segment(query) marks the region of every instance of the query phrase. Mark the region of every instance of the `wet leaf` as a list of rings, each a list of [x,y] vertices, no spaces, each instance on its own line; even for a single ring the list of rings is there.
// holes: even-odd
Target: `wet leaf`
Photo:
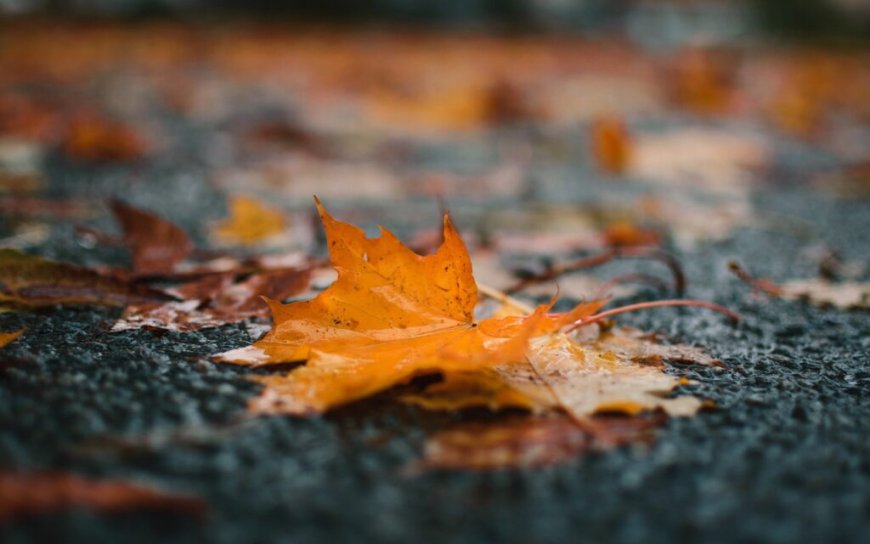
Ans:
[[[123,231],[125,244],[130,250],[132,254],[131,270],[135,276],[148,276],[172,273],[178,263],[184,260],[194,249],[194,245],[186,233],[178,226],[153,213],[139,209],[117,200],[111,202],[111,209]]]
[[[92,304],[110,306],[120,306],[130,303],[142,303],[164,301],[170,297],[146,287],[133,284],[117,278],[104,276],[92,270],[70,264],[56,262],[27,254],[11,249],[0,249],[0,306],[15,307],[32,307],[49,306],[57,304]]]
[[[263,270],[245,277],[229,274],[208,276],[167,291],[182,300],[156,305],[132,305],[127,307],[121,317],[112,328],[113,332],[142,328],[187,332],[239,322],[250,318],[267,316],[270,308],[261,298],[266,297],[280,301],[303,292],[310,286],[311,268]]]
[[[138,511],[157,511],[195,516],[205,515],[206,505],[197,497],[172,493],[129,481],[109,479],[94,479],[63,472],[17,472],[8,470],[0,472],[0,523],[12,521],[23,517],[48,514],[71,509],[85,509],[103,513],[114,513]]]
[[[680,415],[693,413],[701,403],[697,399],[663,399],[679,380],[662,372],[661,365],[647,365],[649,357],[669,358],[668,349],[628,334],[594,335],[581,341],[558,330],[564,325],[592,315],[604,305],[604,301],[587,302],[566,313],[550,313],[548,304],[525,316],[508,315],[473,321],[477,295],[468,252],[449,218],[445,217],[442,246],[432,255],[419,256],[403,245],[391,232],[382,229],[380,238],[368,239],[360,228],[334,220],[318,202],[328,241],[332,263],[338,272],[338,280],[313,300],[284,305],[269,300],[274,322],[273,329],[255,345],[218,355],[218,361],[255,366],[304,361],[304,365],[287,374],[256,377],[266,388],[250,407],[253,412],[301,414],[317,413],[373,395],[422,375],[441,374],[444,380],[410,400],[424,406],[457,409],[478,405],[493,407],[517,406],[533,410],[562,409],[582,418],[602,409],[632,413],[658,408]],[[598,330],[597,325],[580,330]]]

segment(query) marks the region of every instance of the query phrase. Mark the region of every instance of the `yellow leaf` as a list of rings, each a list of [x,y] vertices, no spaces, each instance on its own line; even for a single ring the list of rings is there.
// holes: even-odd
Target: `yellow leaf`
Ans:
[[[287,227],[287,219],[283,213],[265,205],[256,199],[244,196],[235,196],[229,201],[230,216],[214,228],[215,235],[224,242],[248,245],[256,244],[285,231]]]

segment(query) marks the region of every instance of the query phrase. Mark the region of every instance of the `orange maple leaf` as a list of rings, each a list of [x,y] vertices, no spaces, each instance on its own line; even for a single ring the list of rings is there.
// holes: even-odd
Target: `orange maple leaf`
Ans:
[[[405,246],[390,232],[382,228],[380,237],[369,240],[360,228],[335,220],[317,200],[317,206],[326,231],[331,260],[338,273],[337,281],[311,301],[284,304],[268,299],[274,319],[273,329],[255,345],[219,355],[218,361],[257,366],[306,360],[306,364],[284,376],[259,377],[268,387],[251,407],[256,411],[302,414],[321,411],[369,396],[422,375],[440,373],[449,381],[473,371],[498,382],[498,372],[485,373],[503,363],[524,362],[529,339],[596,312],[604,302],[587,303],[568,313],[548,314],[549,305],[542,305],[529,316],[492,317],[475,323],[473,314],[478,296],[467,249],[448,216],[444,216],[443,243],[434,255],[420,256]],[[507,404],[529,404],[521,395],[502,395]]]

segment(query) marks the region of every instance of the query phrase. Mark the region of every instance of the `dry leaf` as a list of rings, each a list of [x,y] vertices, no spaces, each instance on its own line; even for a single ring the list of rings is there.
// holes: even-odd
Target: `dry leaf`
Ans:
[[[637,361],[655,355],[668,358],[667,349],[628,334],[611,334],[580,344],[557,330],[563,325],[594,314],[605,302],[588,302],[567,313],[548,314],[549,306],[541,306],[529,316],[492,317],[475,323],[472,317],[478,295],[468,254],[449,218],[445,217],[443,244],[435,254],[423,257],[412,252],[386,229],[379,238],[368,239],[362,230],[332,218],[318,202],[328,241],[332,263],[338,272],[338,280],[313,300],[283,305],[271,300],[274,328],[255,345],[216,356],[218,361],[255,366],[302,361],[306,364],[286,374],[256,377],[266,388],[250,407],[253,412],[301,414],[316,413],[375,394],[422,375],[441,374],[445,380],[420,394],[418,403],[425,405],[424,397],[451,410],[479,404],[492,407],[517,406],[536,409],[563,408],[579,418],[603,409],[633,413],[659,407],[679,415],[691,413],[701,404],[697,399],[666,399],[661,396],[679,383],[676,378],[664,374],[661,369]]]
[[[226,243],[245,244],[256,244],[285,231],[287,227],[287,219],[283,213],[265,205],[256,199],[244,196],[235,196],[229,201],[230,217],[215,226],[214,233],[216,237]]]
[[[192,251],[194,247],[192,241],[181,228],[157,215],[115,200],[111,202],[111,209],[124,233],[124,242],[132,253],[131,269],[135,276],[148,276],[172,273],[176,265],[185,259]]]
[[[24,472],[2,471],[0,475],[0,523],[11,521],[22,517],[45,514],[76,508],[86,509],[104,513],[113,513],[148,510],[199,516],[205,514],[205,506],[202,500],[196,497],[171,493],[128,481],[105,479],[92,479],[65,472]]]
[[[94,271],[69,264],[56,262],[30,255],[11,249],[0,249],[0,306],[29,307],[49,306],[57,304],[92,304],[112,306],[120,306],[130,303],[151,303],[165,301],[170,298],[166,295],[142,286],[131,284],[120,279],[103,276]]]
[[[782,291],[782,295],[788,298],[803,299],[820,306],[833,306],[840,309],[870,309],[870,282],[842,282],[836,283],[821,279],[810,279],[808,280],[793,280],[785,282],[779,286]]]

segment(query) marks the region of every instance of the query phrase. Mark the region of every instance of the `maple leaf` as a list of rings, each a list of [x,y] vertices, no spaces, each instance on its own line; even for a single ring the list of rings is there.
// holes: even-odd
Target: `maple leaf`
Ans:
[[[49,513],[72,508],[82,508],[105,513],[124,512],[144,510],[181,513],[197,516],[205,514],[205,504],[197,497],[175,494],[132,482],[119,480],[92,479],[65,472],[20,472],[0,470],[0,523],[23,517]]]
[[[559,328],[593,316],[606,301],[584,302],[568,313],[548,313],[550,305],[541,305],[529,315],[494,317],[475,322],[473,315],[478,296],[468,252],[448,216],[444,218],[442,246],[432,255],[420,256],[409,249],[384,228],[378,238],[368,239],[360,228],[335,220],[317,200],[327,237],[331,260],[339,276],[329,288],[312,300],[285,305],[269,300],[274,322],[273,329],[254,345],[215,356],[217,361],[256,366],[290,362],[306,362],[288,374],[255,377],[267,387],[249,406],[255,412],[300,414],[317,413],[372,395],[422,375],[441,374],[445,380],[422,395],[440,398],[439,406],[452,409],[481,404],[496,408],[513,405],[531,409],[562,408],[580,418],[601,408],[632,413],[659,406],[679,415],[693,412],[701,403],[695,399],[690,402],[662,398],[660,394],[678,385],[678,379],[632,360],[632,356],[649,356],[653,343],[624,334],[602,339],[603,345],[580,346]],[[554,389],[554,382],[564,382],[562,394]],[[671,354],[665,348],[657,355],[667,359]]]

